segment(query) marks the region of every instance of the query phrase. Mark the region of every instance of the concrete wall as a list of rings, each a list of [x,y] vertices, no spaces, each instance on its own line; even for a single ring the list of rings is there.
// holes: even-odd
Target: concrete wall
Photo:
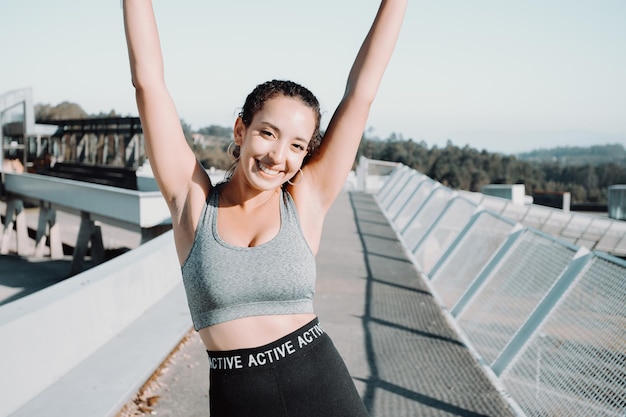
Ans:
[[[510,200],[515,204],[521,205],[525,205],[525,186],[522,184],[489,184],[481,187],[481,193],[488,195],[503,198]]]
[[[57,380],[110,340],[162,298],[181,282],[180,269],[175,253],[172,231],[146,243],[138,248],[101,265],[33,294],[0,307],[0,417],[10,414]]]

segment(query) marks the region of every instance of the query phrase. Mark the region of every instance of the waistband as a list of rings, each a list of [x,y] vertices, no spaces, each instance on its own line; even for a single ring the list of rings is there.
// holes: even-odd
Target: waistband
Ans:
[[[297,330],[273,342],[259,347],[224,351],[207,351],[209,358],[209,365],[211,370],[230,370],[234,371],[264,367],[276,366],[279,362],[296,357],[305,352],[316,345],[326,337],[326,333],[322,328],[317,318]]]

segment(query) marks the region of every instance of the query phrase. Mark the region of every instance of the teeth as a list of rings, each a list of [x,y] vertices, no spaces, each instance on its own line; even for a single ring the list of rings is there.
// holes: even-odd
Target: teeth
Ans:
[[[280,171],[270,169],[259,161],[258,164],[260,170],[269,175],[276,175],[280,173]]]

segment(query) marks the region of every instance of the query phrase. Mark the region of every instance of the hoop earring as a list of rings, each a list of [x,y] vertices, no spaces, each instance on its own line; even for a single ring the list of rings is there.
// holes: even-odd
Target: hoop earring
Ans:
[[[230,160],[233,162],[237,161],[239,158],[238,144],[237,146],[234,141],[229,144],[229,145],[227,149],[227,154]]]
[[[299,173],[301,174],[300,176],[300,180],[296,182],[292,182],[290,178],[287,182],[291,185],[296,185],[302,182],[304,174],[303,173],[302,169],[298,169]],[[291,178],[295,178],[297,176],[297,172],[296,174]]]

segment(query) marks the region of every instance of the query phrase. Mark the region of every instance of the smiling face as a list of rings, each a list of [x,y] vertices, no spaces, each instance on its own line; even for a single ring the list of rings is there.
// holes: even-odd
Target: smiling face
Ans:
[[[240,146],[239,164],[234,176],[241,176],[251,186],[259,190],[269,190],[277,188],[296,175],[306,155],[309,143],[316,129],[316,120],[314,111],[299,99],[282,95],[278,95],[264,103],[263,107],[255,114],[249,126],[245,126],[241,118],[237,119],[234,131],[236,144]]]

